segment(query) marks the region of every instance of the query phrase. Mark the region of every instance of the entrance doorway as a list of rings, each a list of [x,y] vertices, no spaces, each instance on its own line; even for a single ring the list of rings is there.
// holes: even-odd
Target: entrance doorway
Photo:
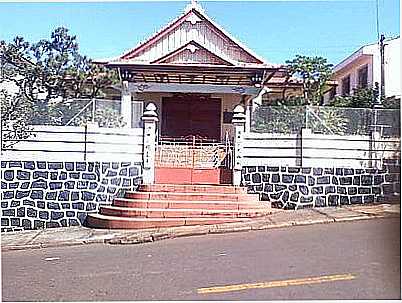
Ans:
[[[213,98],[189,94],[191,95],[186,95],[170,97],[166,97],[162,99],[162,115],[161,136],[164,138],[183,138],[195,136],[206,140],[215,141],[220,141],[221,133],[221,99]]]
[[[232,148],[230,142],[221,144],[221,99],[194,95],[181,95],[162,99],[162,112],[161,135],[156,155],[155,179],[156,183],[197,184],[226,184],[231,183],[231,172],[230,168]]]

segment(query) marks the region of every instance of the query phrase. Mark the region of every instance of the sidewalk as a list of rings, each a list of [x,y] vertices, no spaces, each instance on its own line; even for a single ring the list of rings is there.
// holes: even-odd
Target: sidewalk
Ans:
[[[93,229],[82,227],[53,228],[40,230],[33,230],[1,233],[1,251],[41,248],[89,244],[94,243],[119,244],[133,244],[149,242],[178,237],[244,231],[257,230],[324,223],[330,223],[357,220],[390,217],[400,217],[400,204],[379,204],[377,205],[359,205],[340,207],[332,207],[309,209],[305,209],[293,211],[276,210],[270,215],[263,217],[244,223],[229,223],[217,225],[175,227],[154,229],[134,230],[109,230]]]

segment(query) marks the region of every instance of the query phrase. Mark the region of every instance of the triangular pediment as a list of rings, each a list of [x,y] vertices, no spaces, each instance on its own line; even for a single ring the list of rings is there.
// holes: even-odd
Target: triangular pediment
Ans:
[[[185,13],[145,41],[141,43],[136,47],[119,57],[120,60],[143,63],[165,63],[190,64],[194,63],[228,65],[261,64],[265,64],[264,60],[260,58],[216,24],[203,12],[198,7],[190,6]]]
[[[202,46],[194,41],[190,41],[190,42],[170,53],[150,63],[165,64],[199,64],[216,65],[220,65],[233,66],[229,59],[225,59],[215,54],[211,51]]]

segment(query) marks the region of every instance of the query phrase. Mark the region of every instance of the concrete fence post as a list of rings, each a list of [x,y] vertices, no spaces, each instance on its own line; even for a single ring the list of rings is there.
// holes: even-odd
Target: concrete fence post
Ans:
[[[143,184],[153,184],[155,181],[155,164],[156,142],[156,124],[158,120],[155,103],[150,102],[146,107],[142,117],[142,121],[144,122],[143,153]]]
[[[246,116],[244,112],[244,107],[239,104],[234,109],[234,113],[233,117],[232,122],[234,126],[234,152],[233,157],[234,155],[233,179],[233,185],[238,186],[241,184],[242,161],[243,147],[243,139],[245,128],[246,120]]]
[[[381,169],[382,167],[381,159],[379,159],[379,153],[378,151],[380,146],[381,134],[379,131],[375,130],[374,129],[371,133],[370,140],[370,158],[371,160],[370,167],[373,168]]]
[[[310,157],[315,156],[310,153],[313,152],[314,154],[314,149],[310,149],[309,147],[312,147],[313,141],[309,140],[313,135],[312,132],[313,131],[309,128],[302,128],[301,133],[301,135],[299,139],[300,141],[300,166],[309,166],[313,165],[309,162],[311,162]]]

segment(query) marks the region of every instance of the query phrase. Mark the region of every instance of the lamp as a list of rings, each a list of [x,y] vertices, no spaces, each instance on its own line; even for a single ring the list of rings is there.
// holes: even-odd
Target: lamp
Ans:
[[[263,78],[261,73],[255,73],[250,79],[252,83],[255,87],[261,87],[262,78]]]

